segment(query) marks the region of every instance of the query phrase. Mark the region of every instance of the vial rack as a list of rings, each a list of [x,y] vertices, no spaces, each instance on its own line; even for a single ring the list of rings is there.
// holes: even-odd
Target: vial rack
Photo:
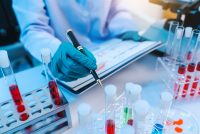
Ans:
[[[19,114],[16,109],[14,102],[11,100],[6,101],[0,104],[0,133],[3,134],[27,134],[31,133],[38,134],[43,134],[47,133],[49,134],[58,131],[63,131],[68,129],[72,127],[71,119],[68,102],[63,96],[62,99],[62,105],[56,106],[53,102],[50,95],[48,86],[22,95],[25,104],[24,104],[26,109],[26,113],[28,113],[29,117],[26,121],[21,121],[19,117],[20,117]]]
[[[165,60],[165,57],[158,57],[157,59],[156,68],[156,72],[160,73],[159,74],[160,80],[164,83],[166,90],[172,93],[174,97],[174,100],[190,100],[199,96],[200,96],[200,91],[198,85],[197,86],[195,90],[193,87],[194,83],[200,84],[199,83],[199,78],[194,80],[194,76],[192,76],[193,78],[191,81],[187,81],[187,69],[188,65],[184,65],[186,66],[186,71],[184,76],[180,79],[180,77],[177,77],[178,73],[179,66],[183,64],[180,62],[176,62],[176,64],[173,68],[169,63],[169,61]],[[186,92],[183,92],[184,89],[187,85]],[[193,75],[195,75],[195,71],[194,73]],[[198,93],[199,91],[199,95]]]

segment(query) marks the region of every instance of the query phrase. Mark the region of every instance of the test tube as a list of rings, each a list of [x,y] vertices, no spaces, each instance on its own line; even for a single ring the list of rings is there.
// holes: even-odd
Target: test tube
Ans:
[[[166,59],[169,60],[173,46],[174,44],[172,42],[174,39],[175,32],[177,27],[179,26],[179,22],[175,21],[171,21],[173,22],[170,22],[170,26],[168,34],[168,38],[166,44],[166,53],[165,51],[166,55]]]
[[[185,63],[185,56],[187,51],[188,45],[190,41],[192,34],[192,27],[187,27],[185,28],[184,37],[181,44],[179,56],[178,58],[181,63]]]
[[[61,105],[62,103],[61,95],[58,88],[56,81],[51,72],[49,68],[49,66],[48,66],[51,61],[51,53],[50,49],[46,48],[43,48],[41,51],[41,58],[43,62],[43,65],[46,78],[50,92],[52,99],[55,105]]]
[[[104,90],[105,94],[105,121],[106,119],[105,126],[105,133],[108,134],[115,134],[115,101],[117,88],[113,85],[107,85]]]
[[[11,96],[12,96],[13,101],[15,104],[17,112],[20,114],[20,120],[23,121],[27,120],[29,117],[28,113],[26,113],[26,109],[24,105],[24,104],[20,91],[18,87],[18,85],[16,81],[16,79],[14,75],[13,70],[10,64],[10,61],[8,57],[7,51],[3,50],[0,50],[0,64],[1,70],[7,82]]]
[[[178,60],[178,56],[180,52],[180,47],[183,35],[184,29],[184,27],[180,26],[176,28],[175,36],[173,42],[172,41],[173,47],[171,53],[171,59],[172,59],[171,63],[168,64],[171,65],[172,65],[172,70],[175,70],[176,65]]]
[[[178,71],[176,79],[177,81],[175,83],[174,89],[175,99],[179,99],[178,98],[181,94],[179,93],[182,93],[185,80],[186,66],[187,65],[181,64],[180,66],[179,64]]]
[[[135,102],[139,99],[140,99],[141,91],[142,91],[142,87],[140,85],[131,83],[126,83],[125,87],[125,91],[126,99],[124,110],[124,124],[133,125],[134,121],[134,116],[133,107]]]
[[[91,106],[89,104],[85,103],[81,103],[78,107],[77,109],[78,117],[78,124],[79,122],[78,131],[77,130],[76,134],[87,134],[91,133],[91,131],[89,127],[89,125],[91,118],[90,120],[91,114]]]
[[[148,115],[150,108],[150,107],[147,101],[143,100],[137,100],[135,103],[134,107],[135,119],[136,124],[135,122],[135,128],[136,134],[144,134],[144,128],[146,128],[146,122],[145,124],[146,118],[147,114]]]
[[[173,98],[172,94],[168,92],[162,92],[160,98],[161,99],[160,110],[158,114],[157,118],[152,131],[152,134],[162,134],[164,129],[165,122],[167,119],[170,109],[172,104]]]

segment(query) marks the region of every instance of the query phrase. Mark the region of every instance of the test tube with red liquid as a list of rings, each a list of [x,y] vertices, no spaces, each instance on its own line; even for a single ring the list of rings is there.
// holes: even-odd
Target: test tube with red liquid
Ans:
[[[58,88],[58,86],[55,79],[52,74],[48,66],[51,61],[51,53],[50,49],[46,48],[45,48],[41,50],[41,56],[43,63],[44,70],[46,78],[50,92],[50,94],[55,105],[60,105],[62,104],[62,100],[60,92]]]
[[[198,91],[198,86],[200,78],[200,62],[198,62],[196,69],[194,80],[194,82],[192,84],[190,95],[190,96],[194,96],[195,94],[199,94],[200,96],[200,91]]]
[[[179,64],[177,78],[177,83],[176,81],[174,87],[175,99],[178,99],[179,95],[180,97],[180,92],[182,92],[185,79],[186,67],[184,64],[181,64],[180,66]]]
[[[115,134],[115,109],[116,109],[115,105],[115,101],[117,88],[113,85],[107,85],[104,90],[105,94],[105,133],[108,134]]]
[[[12,99],[16,107],[16,111],[20,114],[20,120],[23,121],[27,120],[29,117],[28,113],[26,113],[26,109],[20,92],[19,88],[17,84],[16,79],[14,75],[13,70],[10,64],[10,61],[8,57],[7,51],[3,50],[1,50],[0,53],[0,64],[1,70],[7,82],[11,96],[12,96]]]

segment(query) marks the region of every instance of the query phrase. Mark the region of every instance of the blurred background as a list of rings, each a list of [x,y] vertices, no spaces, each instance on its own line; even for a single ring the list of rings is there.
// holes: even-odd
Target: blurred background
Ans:
[[[162,21],[164,24],[164,31],[168,29],[168,21],[175,19],[182,22],[185,25],[191,26],[198,29],[200,22],[200,9],[199,5],[200,1],[198,0],[126,0],[126,6],[128,6],[133,13],[134,17],[139,21],[140,30],[146,31],[148,30],[152,30],[152,26],[156,25],[158,22]],[[11,59],[13,68],[14,68],[14,73],[37,65],[29,54],[25,50],[23,46],[19,41],[20,31],[15,15],[12,8],[12,0],[1,0],[0,3],[0,49],[5,49],[8,51],[10,59]],[[159,40],[156,35],[153,39]],[[161,30],[163,27],[160,27]],[[153,33],[155,33],[155,29],[154,31]]]

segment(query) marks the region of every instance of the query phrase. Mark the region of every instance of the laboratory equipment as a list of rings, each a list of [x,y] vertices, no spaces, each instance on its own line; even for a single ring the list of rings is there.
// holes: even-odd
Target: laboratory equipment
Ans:
[[[24,106],[24,102],[21,95],[19,88],[17,83],[11,66],[10,63],[7,52],[8,51],[2,50],[0,52],[0,64],[1,70],[7,82],[10,93],[12,97],[13,101],[15,104],[16,109],[19,114],[19,117],[21,121],[24,121],[28,119],[29,118],[29,114],[26,111],[26,107]]]
[[[78,116],[78,120],[79,124],[78,129],[76,133],[77,134],[87,134],[92,133],[92,129],[88,126],[93,123],[89,121],[91,121],[91,106],[89,104],[85,103],[81,103],[81,105],[80,103],[77,109]]]
[[[116,94],[117,88],[113,85],[107,85],[104,90],[105,94],[105,133],[108,134],[115,134],[115,107],[116,109],[115,104]]]
[[[173,22],[170,22],[170,26],[168,34],[168,38],[166,44],[166,50],[165,54],[166,56],[166,60],[170,60],[169,57],[170,59],[171,52],[174,44],[171,42],[173,42],[176,29],[179,25],[179,22],[175,21],[171,21]]]
[[[139,98],[140,100],[142,88],[140,85],[131,83],[129,82],[130,83],[126,83],[125,88],[125,95],[126,99],[125,97],[124,112],[124,120],[123,124],[126,124],[133,125],[134,121],[134,114],[133,109],[135,101],[137,101]]]
[[[152,131],[152,134],[160,134],[164,133],[164,129],[167,118],[172,104],[173,97],[171,93],[167,92],[162,92],[164,93],[161,93],[160,101],[161,100],[160,108],[157,118],[156,118],[154,127]]]
[[[51,71],[48,66],[51,61],[51,53],[50,49],[46,48],[43,48],[41,51],[41,56],[43,64],[45,75],[50,91],[51,96],[53,101],[56,105],[61,105],[62,103],[62,99],[61,99],[62,97],[57,85],[56,80],[52,74]]]
[[[149,112],[150,108],[150,107],[147,101],[143,100],[138,100],[137,102],[136,100],[134,107],[135,117],[136,125],[135,123],[135,128],[136,134],[142,134],[146,131],[144,131],[147,126],[146,125],[146,117]]]
[[[125,125],[125,126],[121,128],[120,133],[121,134],[135,134],[135,131],[134,127],[129,126],[131,125]]]

